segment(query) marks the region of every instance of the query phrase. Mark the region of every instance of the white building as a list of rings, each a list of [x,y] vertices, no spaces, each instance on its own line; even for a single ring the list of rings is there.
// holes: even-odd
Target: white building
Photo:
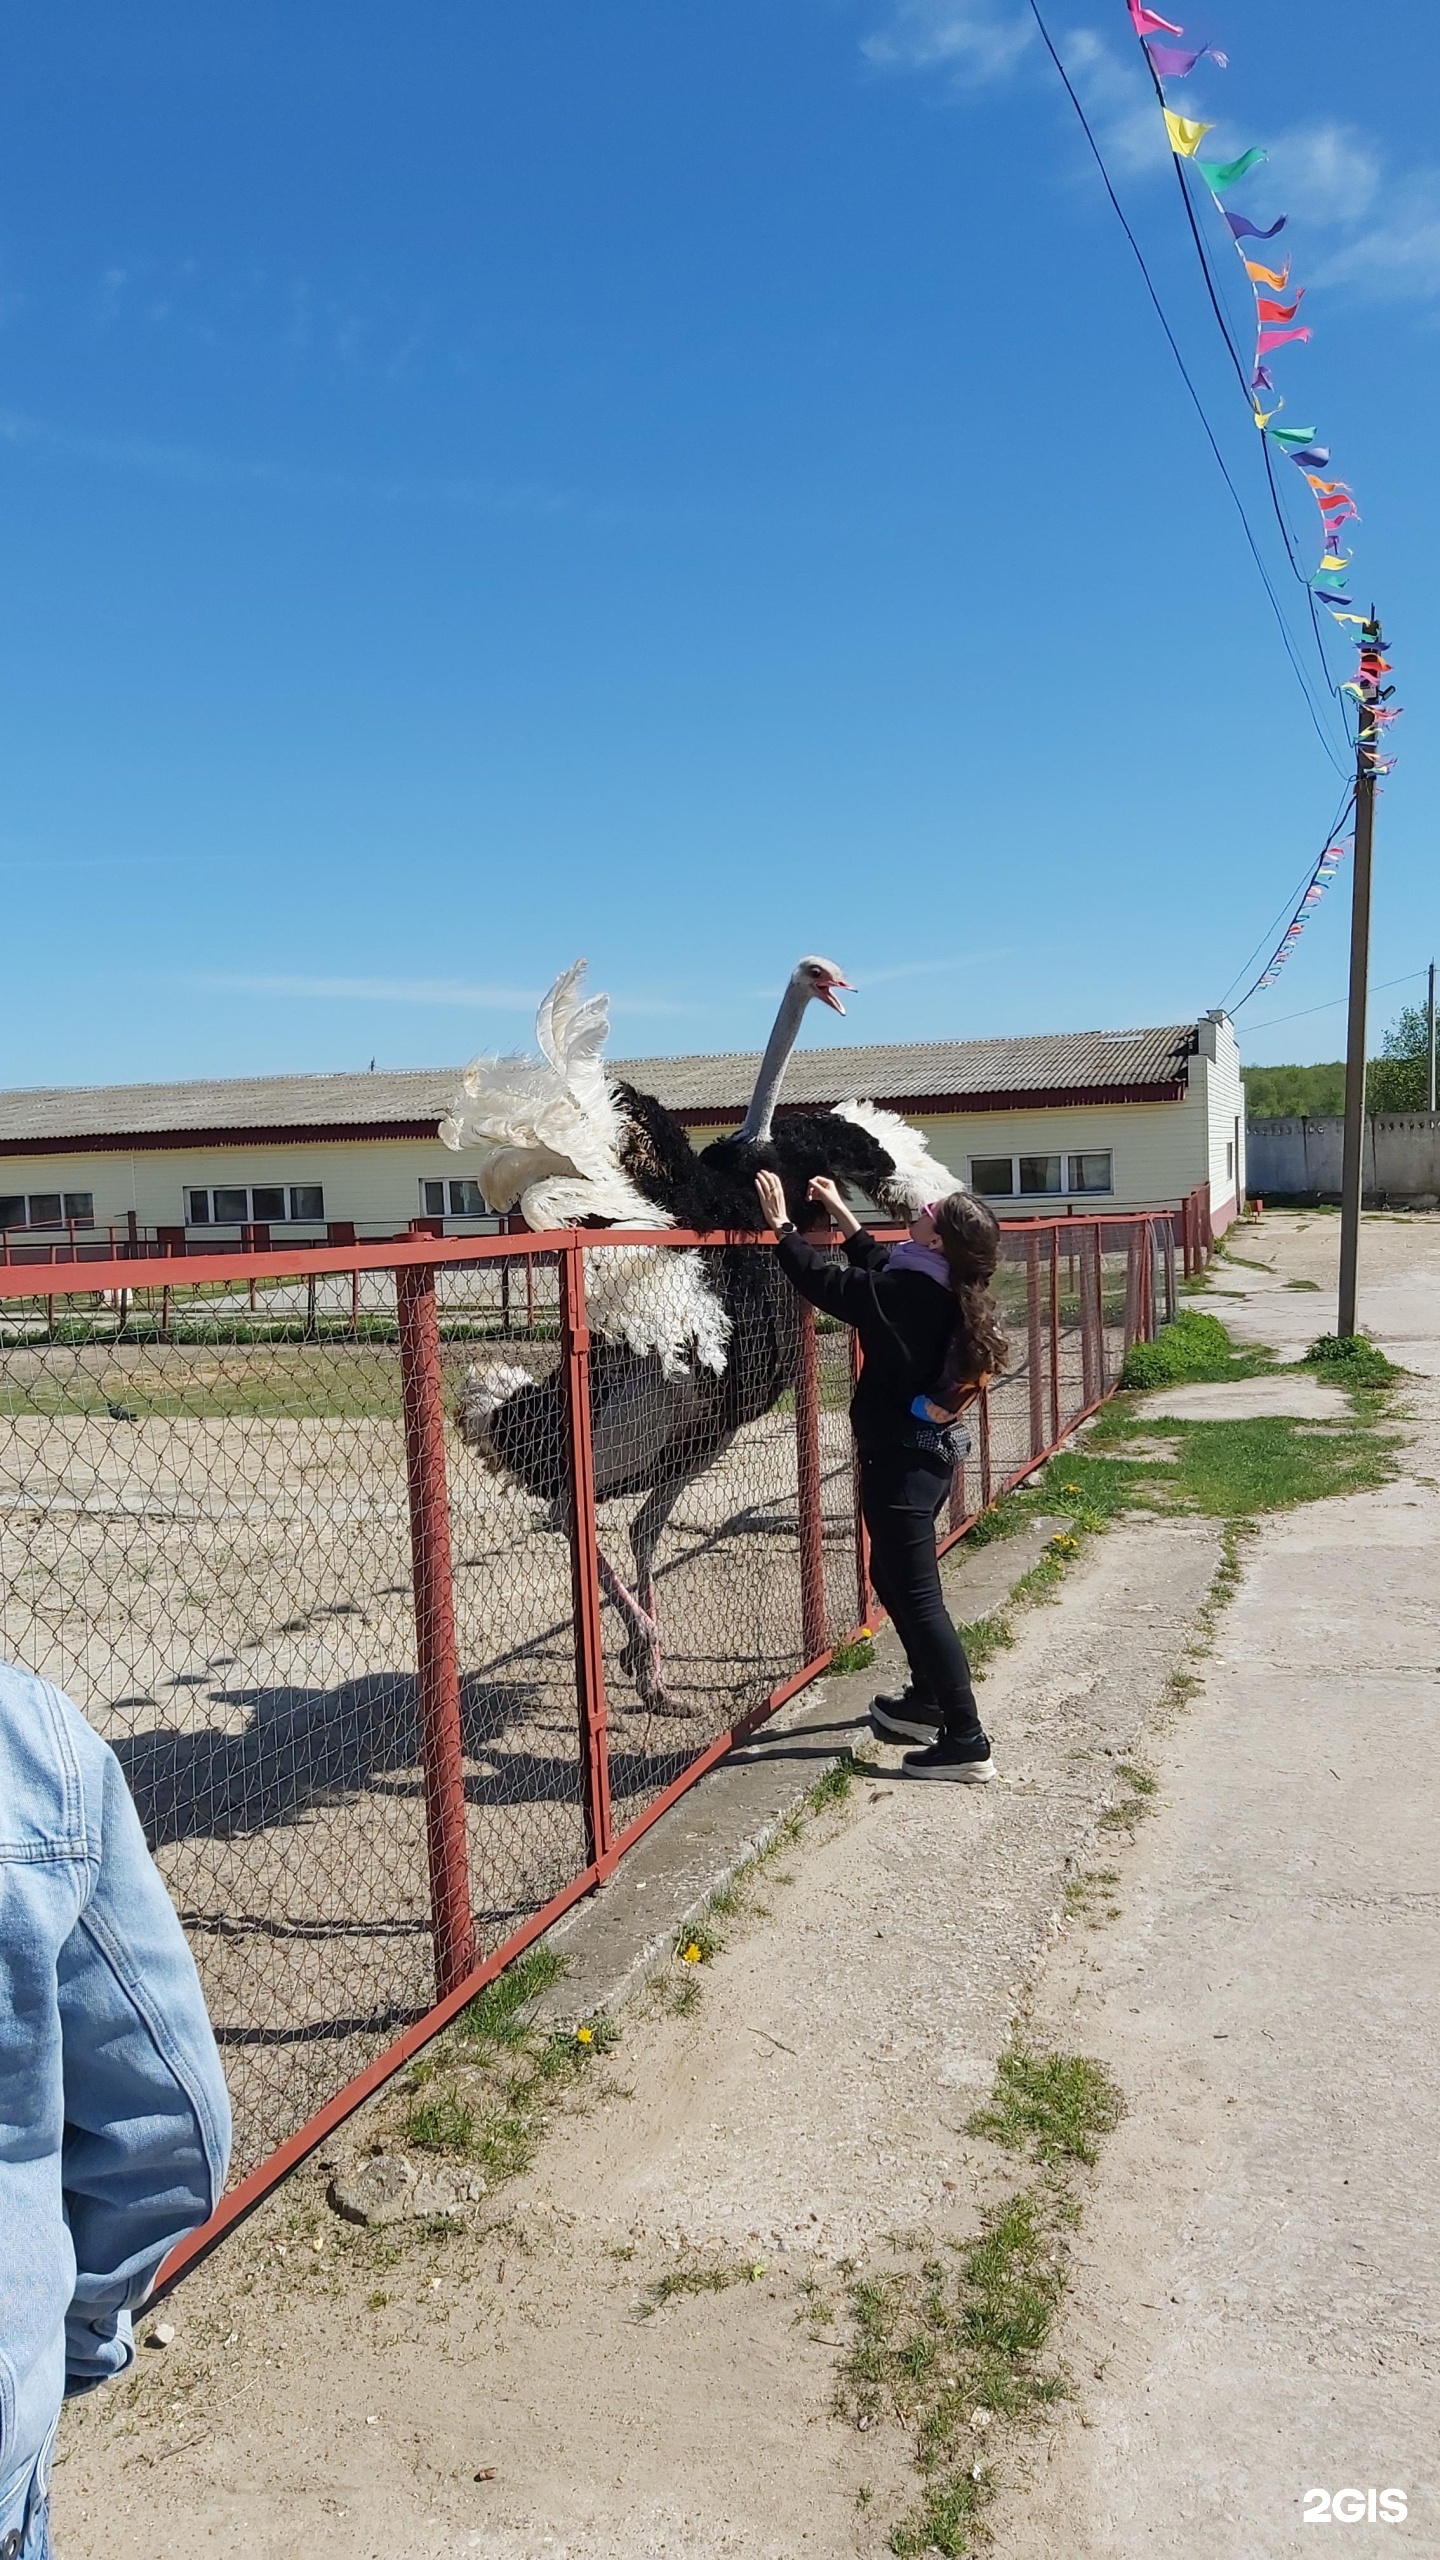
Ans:
[[[23,1089],[0,1093],[0,1227],[17,1242],[62,1234],[67,1226],[218,1247],[259,1226],[277,1243],[397,1234],[419,1218],[464,1233],[488,1223],[468,1160],[445,1149],[435,1131],[459,1084],[457,1068],[85,1088]],[[1193,1023],[1125,1032],[800,1049],[788,1069],[782,1110],[864,1098],[897,1110],[924,1130],[933,1151],[1005,1215],[1173,1207],[1207,1183],[1215,1231],[1227,1226],[1244,1194],[1244,1105],[1235,1032],[1223,1013]],[[757,1053],[615,1061],[616,1071],[671,1106],[699,1144],[739,1123],[759,1064]]]

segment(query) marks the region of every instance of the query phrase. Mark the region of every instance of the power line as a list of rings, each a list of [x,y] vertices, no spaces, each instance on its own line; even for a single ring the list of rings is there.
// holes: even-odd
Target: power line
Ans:
[[[1081,124],[1109,199],[1138,264],[1149,295],[1216,462],[1238,512],[1247,543],[1269,599],[1285,651],[1300,687],[1318,739],[1337,771],[1344,771],[1324,730],[1243,501],[1226,462],[1161,301],[1143,253],[1119,201],[1095,135],[1039,9],[1038,0],[1029,0],[1030,9],[1044,44]]]
[[[1256,956],[1265,948],[1275,930],[1296,908],[1318,865],[1312,863],[1261,936],[1232,979],[1221,998],[1222,1004],[1226,1003],[1235,986],[1243,979]],[[1335,817],[1326,833],[1323,850],[1328,850],[1348,814],[1354,794],[1354,785],[1348,781]]]
[[[1311,1007],[1285,1017],[1272,1017],[1261,1023],[1253,1023],[1248,1027],[1251,1034],[1271,1028],[1278,1027],[1298,1019],[1307,1018],[1319,1013],[1341,1009],[1348,1003],[1348,997],[1343,995],[1320,1005]],[[1406,973],[1394,980],[1370,986],[1369,993],[1383,992],[1426,976],[1427,972],[1423,969]]]
[[[1198,256],[1212,310],[1253,420],[1255,413],[1254,395],[1222,305],[1208,247],[1198,223],[1183,160],[1172,154],[1186,219]],[[1292,534],[1278,491],[1269,444],[1261,430],[1261,449],[1268,491],[1291,571],[1305,593],[1313,635],[1327,693],[1339,700],[1339,692],[1327,660],[1310,582],[1296,559]],[[1163,89],[1147,51],[1146,64],[1163,114],[1166,105]]]

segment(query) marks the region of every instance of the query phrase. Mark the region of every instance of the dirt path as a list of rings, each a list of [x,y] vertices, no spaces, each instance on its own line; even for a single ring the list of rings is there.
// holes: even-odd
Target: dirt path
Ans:
[[[989,2082],[1018,1994],[1035,1972],[1123,1757],[1165,1685],[1218,1561],[1215,1525],[1193,1520],[1129,1525],[1095,1544],[1070,1577],[1061,1607],[1033,1610],[985,1689],[1006,1781],[984,1795],[893,1784],[893,1756],[765,1878],[766,1903],[707,1970],[696,2013],[635,2018],[589,2087],[611,2101],[557,2121],[532,2172],[508,2189],[480,2231],[400,2250],[327,2214],[319,2172],[302,2175],[175,2298],[176,2342],[101,2401],[71,2413],[55,2499],[65,2560],[149,2560],[193,2550],[260,2560],[423,2560],[451,2552],[635,2560],[644,2555],[879,2553],[915,2486],[902,2436],[839,2426],[831,2415],[844,2268],[887,2259],[897,2231],[939,2239],[973,2230],[991,2169],[962,2127]],[[678,2269],[737,2280],[655,2304],[655,2285]]]
[[[1248,1542],[1245,1575],[1198,1700],[1162,1750],[1163,1809],[1141,1839],[1112,1931],[1067,1935],[1035,2000],[1040,2031],[1107,2062],[1130,2101],[1086,2215],[1062,2348],[1080,2387],[1077,2402],[1036,2463],[1029,2501],[1008,2512],[996,2544],[1007,2560],[1268,2559],[1298,2540],[1307,2491],[1363,2493],[1346,2547],[1440,2553],[1436,2402],[1440,2365],[1440,2218],[1431,2127],[1440,2031],[1435,1920],[1440,1891],[1433,1790],[1440,1677],[1440,1225],[1376,1220],[1365,1225],[1361,1314],[1394,1358],[1421,1373],[1403,1399],[1414,1437],[1398,1484],[1271,1520]],[[1246,1297],[1221,1311],[1239,1334],[1285,1341],[1276,1316],[1303,1309],[1291,1347],[1331,1324],[1336,1222],[1273,1218],[1238,1250],[1274,1261],[1275,1277],[1227,1269],[1221,1285]],[[1404,2523],[1367,2515],[1370,2489],[1405,2493]],[[1320,1282],[1316,1294],[1284,1288],[1295,1275]]]

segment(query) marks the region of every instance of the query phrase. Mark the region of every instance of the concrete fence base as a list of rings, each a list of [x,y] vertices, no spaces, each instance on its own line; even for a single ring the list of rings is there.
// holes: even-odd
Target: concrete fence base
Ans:
[[[1336,1116],[1251,1119],[1247,1129],[1247,1184],[1251,1195],[1337,1202],[1341,1193],[1344,1122]],[[1419,1208],[1440,1207],[1440,1113],[1416,1112],[1367,1116],[1364,1132],[1363,1195],[1367,1205],[1401,1204]]]

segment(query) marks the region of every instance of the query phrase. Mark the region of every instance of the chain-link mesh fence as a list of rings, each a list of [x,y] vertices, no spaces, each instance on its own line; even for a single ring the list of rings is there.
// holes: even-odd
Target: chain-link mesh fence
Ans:
[[[365,1247],[216,1278],[217,1262],[58,1267],[1,1276],[0,1375],[0,1650],[67,1690],[117,1749],[196,1956],[236,2102],[238,2171],[249,2173],[558,1896],[607,1872],[619,1845],[718,1742],[856,1626],[866,1611],[848,1411],[854,1338],[800,1305],[765,1244],[636,1248],[590,1235],[541,1251],[512,1240],[408,1242],[383,1269]],[[950,1511],[956,1525],[1034,1463],[1116,1381],[1127,1344],[1174,1301],[1174,1250],[1168,1220],[1070,1220],[1007,1230],[998,1286],[1013,1366],[990,1390]]]

